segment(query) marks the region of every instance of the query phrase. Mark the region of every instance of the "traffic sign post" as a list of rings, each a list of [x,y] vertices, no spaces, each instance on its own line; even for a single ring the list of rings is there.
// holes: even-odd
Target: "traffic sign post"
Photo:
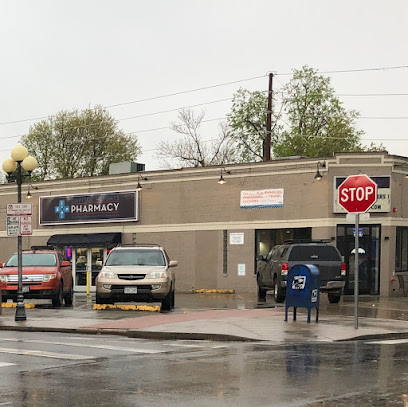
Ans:
[[[359,262],[358,258],[359,240],[359,226],[360,214],[364,214],[377,200],[377,185],[371,178],[366,175],[351,175],[338,187],[338,203],[349,213],[355,213],[355,248],[354,252],[355,257],[354,268],[354,307],[355,329],[358,329],[358,304],[359,282]]]

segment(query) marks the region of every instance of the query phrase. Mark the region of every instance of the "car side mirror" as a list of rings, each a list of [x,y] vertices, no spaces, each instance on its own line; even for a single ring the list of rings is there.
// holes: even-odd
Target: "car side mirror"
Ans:
[[[262,255],[258,255],[257,258],[258,261],[265,261],[266,259],[267,258]]]
[[[62,261],[61,266],[64,267],[70,266],[70,262],[68,261]]]
[[[101,267],[102,267],[103,263],[101,260],[97,260],[95,263],[96,266]]]
[[[0,262],[0,268],[2,268],[3,267],[3,263]]]
[[[176,267],[178,264],[178,262],[176,261],[170,261],[169,266],[170,267]]]

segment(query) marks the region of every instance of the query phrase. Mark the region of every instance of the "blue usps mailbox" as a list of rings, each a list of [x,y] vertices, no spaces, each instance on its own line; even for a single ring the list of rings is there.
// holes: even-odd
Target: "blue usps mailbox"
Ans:
[[[288,309],[293,306],[293,320],[296,320],[296,311],[298,307],[307,308],[308,312],[308,323],[310,323],[311,315],[311,309],[316,307],[316,322],[318,322],[320,291],[320,274],[319,270],[316,266],[309,264],[296,264],[289,269],[287,279],[286,299],[285,318],[286,322],[288,319]]]

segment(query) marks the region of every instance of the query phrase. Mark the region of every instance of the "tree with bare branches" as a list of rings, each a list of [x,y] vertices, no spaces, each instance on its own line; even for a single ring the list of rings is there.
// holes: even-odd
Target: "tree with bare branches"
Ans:
[[[181,139],[173,141],[164,141],[158,144],[158,149],[157,156],[166,167],[175,168],[180,167],[200,167],[225,164],[229,163],[236,162],[236,151],[234,142],[229,136],[227,124],[224,122],[219,123],[219,132],[216,138],[209,140],[204,140],[200,132],[201,125],[205,116],[205,111],[197,113],[190,109],[181,109],[178,114],[178,122],[171,123],[171,129],[182,136]]]

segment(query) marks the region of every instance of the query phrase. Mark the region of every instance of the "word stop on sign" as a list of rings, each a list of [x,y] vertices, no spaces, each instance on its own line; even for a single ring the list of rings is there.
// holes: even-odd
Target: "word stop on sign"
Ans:
[[[340,192],[340,200],[344,203],[349,201],[353,202],[354,201],[368,201],[375,192],[375,191],[374,187],[370,186],[365,186],[367,187],[359,187],[343,188]]]

